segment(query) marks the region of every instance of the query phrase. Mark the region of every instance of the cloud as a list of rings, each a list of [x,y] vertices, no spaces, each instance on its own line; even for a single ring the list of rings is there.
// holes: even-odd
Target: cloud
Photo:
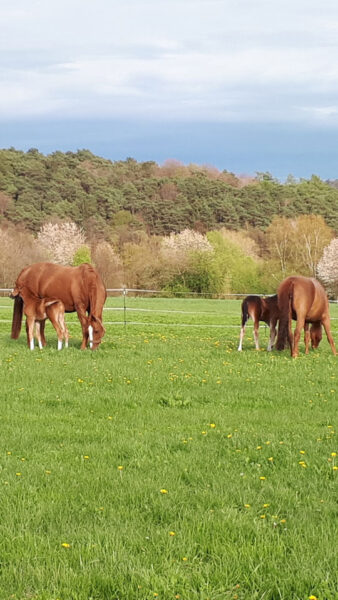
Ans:
[[[123,3],[100,0],[93,3],[88,0],[51,0],[47,3],[34,0],[29,5],[23,0],[18,0],[14,10],[8,0],[3,0],[0,10],[0,48],[2,55],[0,70],[0,112],[3,118],[25,118],[31,116],[132,118],[136,117],[159,119],[163,117],[183,120],[305,122],[314,119],[321,123],[338,123],[338,116],[332,99],[338,94],[338,12],[335,1],[326,0],[320,5],[313,0],[284,1],[248,0],[184,0],[140,1],[127,0]]]

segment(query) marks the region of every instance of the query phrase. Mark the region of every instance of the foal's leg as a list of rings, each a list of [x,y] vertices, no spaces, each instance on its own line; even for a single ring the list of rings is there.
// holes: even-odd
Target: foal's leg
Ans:
[[[270,335],[267,350],[270,351],[273,349],[276,337],[277,332],[276,329],[277,320],[275,319],[274,319],[270,321]]]
[[[245,333],[245,326],[244,324],[241,328],[240,335],[240,339],[238,349],[238,351],[242,351],[242,346]]]
[[[45,326],[46,320],[43,320],[39,322],[40,326],[40,332],[41,340],[43,347],[46,346],[45,330]]]
[[[35,323],[35,331],[38,342],[39,348],[42,349],[43,349],[43,345],[41,333],[41,324],[45,322],[43,321],[36,320]]]
[[[304,328],[304,336],[305,350],[305,354],[308,354],[309,352],[310,334],[309,327],[309,323],[305,323]]]
[[[68,348],[69,332],[66,325],[64,317],[64,313],[60,311],[58,318],[59,325],[61,329],[63,338],[65,339],[65,348]]]
[[[254,324],[254,337],[256,350],[259,350],[259,321],[255,319]]]
[[[330,343],[331,349],[334,355],[338,354],[337,353],[334,342],[331,332],[330,320],[329,316],[325,316],[322,320],[322,324],[324,327],[327,338],[329,343]]]
[[[27,340],[30,350],[34,350],[34,328],[35,320],[34,316],[28,315],[26,315],[26,324]]]

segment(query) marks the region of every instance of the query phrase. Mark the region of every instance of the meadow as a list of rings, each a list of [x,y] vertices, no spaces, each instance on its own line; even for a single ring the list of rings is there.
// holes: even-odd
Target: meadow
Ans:
[[[80,351],[80,327],[75,315],[66,316],[71,335],[70,348],[58,352],[56,336],[50,325],[46,327],[48,346],[43,350],[28,351],[23,327],[19,340],[10,340],[11,299],[0,297],[1,429],[0,477],[1,511],[0,600],[175,600],[336,600],[338,596],[337,540],[337,505],[338,449],[337,440],[338,358],[332,355],[325,336],[318,349],[305,356],[303,343],[299,358],[292,360],[288,351],[267,353],[268,330],[261,326],[262,351],[254,351],[252,326],[248,324],[243,353],[237,352],[241,302],[232,300],[128,298],[127,327],[123,322],[122,298],[108,298],[104,315],[106,334],[98,351]],[[333,334],[338,347],[338,305],[332,305]]]

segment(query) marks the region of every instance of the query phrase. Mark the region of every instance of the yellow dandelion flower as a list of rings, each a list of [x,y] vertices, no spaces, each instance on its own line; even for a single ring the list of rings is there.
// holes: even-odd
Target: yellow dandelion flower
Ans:
[[[269,507],[271,505],[268,503],[264,503],[263,506],[265,508]]]
[[[267,515],[264,514],[260,515],[261,520],[262,519],[265,519],[267,517],[265,516]]]
[[[170,531],[169,534],[169,535],[173,537],[174,536],[176,535],[174,531]]]
[[[187,557],[183,557],[182,560],[183,561],[185,562],[189,559]]]
[[[51,474],[51,471],[49,470],[45,470],[45,472],[47,475]]]
[[[258,446],[257,445],[256,450],[258,450],[262,449],[262,446]]]
[[[167,490],[163,488],[160,490],[161,495],[162,494],[168,494],[168,490]]]
[[[269,457],[268,460],[271,462],[274,460],[273,457]]]
[[[87,460],[89,459],[89,456],[88,455],[84,455],[83,458]]]
[[[260,480],[263,480],[261,481],[266,480],[266,477],[264,476],[260,476]]]
[[[318,600],[318,599],[315,595],[311,595],[310,597],[309,595],[309,600]]]
[[[336,471],[338,470],[338,466],[334,465],[336,466],[333,466],[333,470]]]
[[[61,543],[61,546],[65,548],[70,548],[70,544],[66,542],[62,542],[64,543]]]
[[[9,451],[8,450],[7,455],[11,455],[12,453],[13,452]]]
[[[281,519],[280,523],[285,524],[286,523],[286,519]]]
[[[301,449],[300,454],[304,455],[306,453],[304,452],[306,451],[302,450]]]
[[[229,439],[233,438],[232,437],[232,434],[228,434],[227,437]]]
[[[331,452],[331,456],[334,457],[338,456],[337,455],[337,453],[335,452]]]
[[[249,504],[244,504],[245,509],[246,508],[250,508],[252,506]]]
[[[122,471],[124,467],[121,465],[120,465],[116,468],[121,471]]]
[[[213,428],[217,427],[216,426],[216,424],[214,423],[210,423],[210,427]]]
[[[206,435],[206,431],[202,431],[202,433],[201,431],[202,435]]]

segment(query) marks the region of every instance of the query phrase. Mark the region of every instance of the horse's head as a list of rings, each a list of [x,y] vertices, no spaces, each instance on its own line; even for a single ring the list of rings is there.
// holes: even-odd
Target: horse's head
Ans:
[[[105,333],[105,329],[100,318],[93,315],[88,316],[88,330],[90,346],[91,349],[94,350],[99,346]]]
[[[310,329],[311,341],[311,345],[313,349],[317,349],[322,338],[322,326],[320,322],[317,322],[312,324]]]

